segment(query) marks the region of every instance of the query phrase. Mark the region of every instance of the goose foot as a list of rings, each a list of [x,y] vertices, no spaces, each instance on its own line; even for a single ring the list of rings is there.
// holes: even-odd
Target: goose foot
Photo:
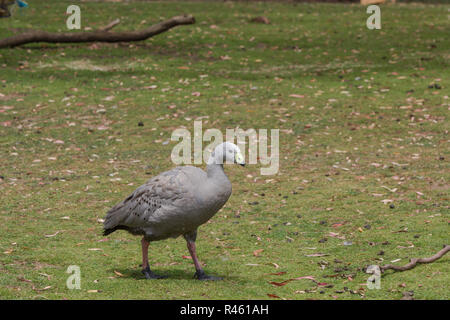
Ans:
[[[216,281],[223,280],[223,278],[222,277],[218,277],[214,276],[206,275],[203,270],[198,271],[198,269],[194,275],[194,279],[195,278],[199,280],[205,280]]]
[[[163,279],[168,277],[164,275],[159,275],[150,270],[150,268],[148,267],[144,269],[143,268],[142,272],[146,279]]]

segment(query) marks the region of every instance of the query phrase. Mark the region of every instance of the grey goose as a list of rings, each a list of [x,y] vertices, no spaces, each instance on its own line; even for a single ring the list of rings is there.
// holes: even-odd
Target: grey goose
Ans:
[[[208,221],[220,210],[230,197],[232,190],[231,184],[223,168],[223,163],[235,163],[245,166],[245,160],[236,144],[225,142],[215,148],[208,161],[206,171],[193,166],[181,166],[157,175],[135,190],[132,194],[109,210],[104,220],[104,236],[118,230],[125,230],[134,235],[142,235],[142,272],[147,279],[157,279],[165,277],[151,271],[148,260],[148,248],[151,241],[161,240],[182,235],[185,239],[196,270],[194,277],[200,280],[218,280],[222,278],[206,275],[201,266],[197,257],[195,244],[198,227]]]

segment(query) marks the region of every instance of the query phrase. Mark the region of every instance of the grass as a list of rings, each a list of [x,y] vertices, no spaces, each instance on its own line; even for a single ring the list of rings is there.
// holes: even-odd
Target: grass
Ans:
[[[33,44],[0,52],[0,299],[271,299],[276,296],[286,299],[399,299],[404,291],[414,291],[415,299],[450,299],[448,257],[406,272],[383,274],[380,290],[370,290],[365,286],[368,275],[362,271],[365,266],[401,259],[397,264],[406,264],[411,257],[431,256],[448,242],[449,206],[449,78],[448,5],[399,4],[382,6],[382,30],[367,30],[365,8],[358,5],[257,3],[150,2],[101,3],[82,1],[82,29],[99,27],[120,16],[122,22],[115,30],[131,30],[182,13],[191,13],[198,19],[196,25],[179,27],[144,42],[129,44]],[[276,176],[260,176],[260,165],[225,168],[233,185],[233,195],[223,209],[208,223],[200,228],[197,243],[199,257],[208,273],[225,277],[221,282],[201,282],[192,280],[194,269],[182,237],[150,244],[150,262],[156,272],[168,274],[169,280],[145,281],[140,273],[140,239],[119,231],[106,238],[101,236],[104,213],[152,176],[171,168],[170,153],[176,142],[169,140],[174,129],[184,127],[192,131],[194,119],[202,119],[204,131],[209,128],[280,129],[280,170]],[[31,7],[0,21],[1,37],[12,34],[15,28],[32,28],[64,32],[67,2],[32,1]],[[70,290],[66,288],[67,269],[72,264],[81,268],[81,290]],[[306,279],[292,281],[281,287],[270,283],[303,276],[313,276],[320,285]],[[250,23],[249,18],[263,14],[272,21],[269,25]]]

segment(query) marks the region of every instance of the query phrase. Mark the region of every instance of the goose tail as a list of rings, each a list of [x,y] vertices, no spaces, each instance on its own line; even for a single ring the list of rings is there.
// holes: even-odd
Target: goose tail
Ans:
[[[104,220],[103,225],[103,235],[105,236],[110,234],[117,230],[125,230],[128,228],[127,227],[120,225],[123,220],[124,216],[124,202],[120,202],[115,206],[108,211]]]

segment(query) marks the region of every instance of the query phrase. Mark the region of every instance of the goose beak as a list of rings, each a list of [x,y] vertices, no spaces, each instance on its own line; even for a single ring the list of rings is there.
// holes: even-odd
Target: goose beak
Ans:
[[[242,166],[245,166],[245,161],[243,156],[241,155],[243,154],[237,153],[235,156],[235,163],[236,163]]]

